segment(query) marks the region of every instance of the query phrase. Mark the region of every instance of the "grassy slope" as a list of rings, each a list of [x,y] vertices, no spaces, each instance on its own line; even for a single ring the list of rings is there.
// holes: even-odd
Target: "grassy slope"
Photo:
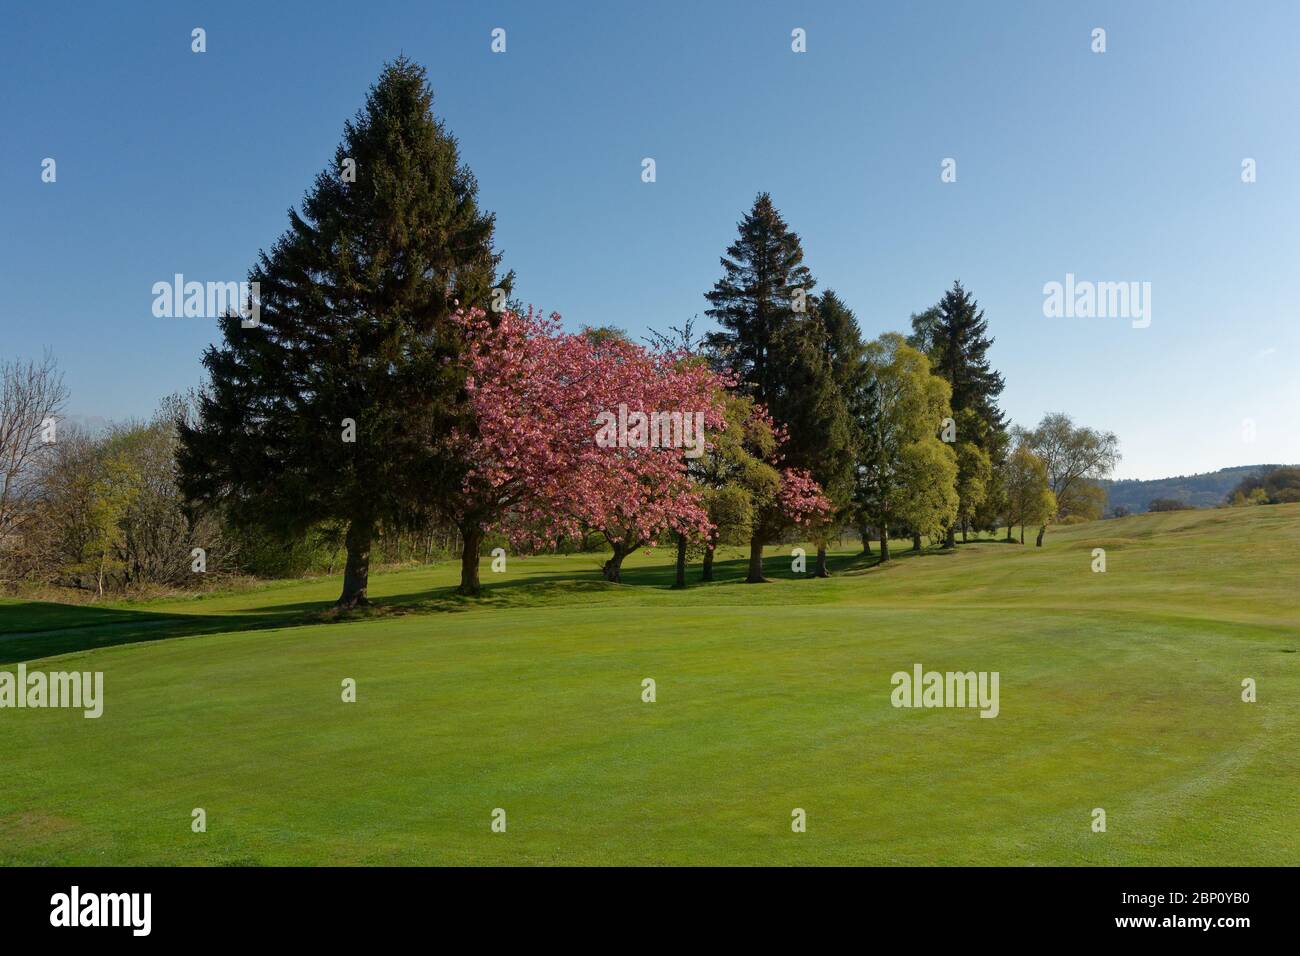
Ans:
[[[845,553],[832,580],[795,580],[773,548],[773,586],[741,586],[738,559],[718,584],[671,592],[666,552],[632,559],[631,588],[598,583],[590,557],[513,560],[479,607],[449,597],[453,566],[377,576],[372,592],[388,601],[378,616],[344,623],[238,631],[308,617],[333,598],[337,581],[300,582],[195,601],[74,610],[0,605],[0,649],[12,660],[82,648],[40,667],[104,670],[107,710],[98,722],[67,711],[0,710],[0,861],[15,863],[775,863],[1293,864],[1300,858],[1300,637],[1300,505],[1142,516],[1050,532],[1043,551],[987,542],[874,567]],[[890,675],[917,662],[938,670],[999,670],[1002,715],[989,721],[970,710],[903,710],[889,706]],[[190,833],[190,808],[207,809],[209,833]],[[359,703],[339,702],[341,678],[358,680]],[[808,833],[790,833],[791,807],[808,810]],[[1091,548],[1107,548],[1108,573],[1090,573]],[[640,703],[641,678],[657,679],[658,703]],[[1241,703],[1240,680],[1258,680],[1259,703]],[[508,833],[489,832],[493,807],[508,810]],[[1108,833],[1090,832],[1091,808],[1107,809]]]

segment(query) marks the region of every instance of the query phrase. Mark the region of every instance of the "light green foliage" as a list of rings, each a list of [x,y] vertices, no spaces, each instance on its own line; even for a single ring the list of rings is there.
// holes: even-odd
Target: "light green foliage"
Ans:
[[[1240,491],[1235,491],[1229,502],[1232,507],[1266,505],[1270,503],[1268,493],[1263,487],[1257,487],[1244,494]]]
[[[1057,512],[1056,500],[1049,486],[1046,466],[1042,459],[1025,445],[1021,443],[1010,456],[1004,469],[1004,482],[1007,494],[1007,519],[1009,525],[1020,525],[1022,529],[1027,525],[1036,525],[1048,521]]]
[[[725,427],[711,435],[708,450],[692,467],[692,473],[702,488],[710,519],[718,528],[718,543],[739,544],[751,538],[756,512],[773,507],[780,489],[780,475],[771,463],[777,456],[777,442],[770,425],[754,415],[755,404],[752,398],[729,392],[725,398]]]
[[[730,484],[717,488],[705,488],[703,495],[710,521],[715,525],[717,543],[738,546],[749,541],[753,518],[752,496],[741,484]]]
[[[103,595],[105,575],[114,569],[113,555],[121,550],[125,531],[124,524],[128,512],[141,493],[141,475],[129,456],[129,435],[115,440],[111,440],[102,451],[93,483],[93,493],[90,506],[90,526],[93,536],[92,545],[98,567],[97,578],[99,594]]]
[[[951,416],[949,384],[932,374],[928,358],[891,332],[868,344],[865,361],[872,384],[871,401],[862,424],[864,439],[859,471],[858,501],[870,524],[881,529],[906,525],[916,529],[934,529],[952,521],[956,515],[956,453],[937,436],[941,421]]]
[[[1049,484],[1057,500],[1057,512],[1062,518],[1071,516],[1076,520],[1091,520],[1101,515],[1105,504],[1105,491],[1096,482],[1111,473],[1120,459],[1118,438],[1112,433],[1075,425],[1069,416],[1062,413],[1052,413],[1045,416],[1033,430],[1017,430],[1018,438],[1028,445],[1045,463]],[[1039,544],[1046,526],[1045,521],[1040,524]]]
[[[1095,481],[1084,479],[1072,484],[1063,492],[1057,496],[1057,507],[1055,513],[1055,520],[1063,524],[1070,524],[1097,520],[1103,516],[1106,500],[1106,490]]]
[[[956,516],[959,503],[957,483],[959,469],[957,457],[949,446],[941,442],[929,439],[922,439],[908,444],[901,449],[898,465],[899,484],[904,491],[896,513],[903,525],[922,535],[938,537],[942,531]]]
[[[957,467],[956,490],[959,501],[957,516],[962,519],[972,520],[978,507],[982,504],[986,496],[992,475],[991,464],[987,452],[972,442],[958,442],[956,447]]]

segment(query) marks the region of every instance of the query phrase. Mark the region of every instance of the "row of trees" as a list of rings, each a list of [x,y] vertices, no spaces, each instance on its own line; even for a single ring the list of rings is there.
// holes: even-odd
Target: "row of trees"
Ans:
[[[1076,426],[1065,414],[1048,415],[1033,429],[1010,428],[997,404],[1005,381],[990,365],[987,320],[972,295],[957,281],[933,307],[912,316],[910,336],[888,333],[865,343],[853,312],[832,289],[818,294],[799,241],[764,192],[738,226],[739,237],[722,260],[723,276],[706,295],[720,330],[705,338],[707,359],[745,394],[764,405],[790,434],[787,456],[822,487],[832,507],[810,530],[818,548],[817,574],[826,575],[826,542],[846,524],[857,528],[868,551],[871,537],[879,538],[881,560],[888,560],[890,535],[910,535],[919,551],[922,537],[942,538],[947,547],[955,547],[956,535],[1008,526],[1038,525],[1038,546],[1049,522],[1062,515],[1099,518],[1106,496],[1096,480],[1110,473],[1119,458],[1116,436]],[[761,579],[761,545],[771,538],[758,530],[751,539],[751,580]]]
[[[179,441],[177,422],[193,416],[190,403],[178,395],[165,399],[152,418],[91,428],[63,415],[68,392],[52,355],[41,359],[0,361],[0,591],[27,585],[50,585],[92,592],[197,589],[237,576],[292,577],[308,573],[333,573],[343,553],[346,527],[336,522],[318,522],[302,538],[278,538],[257,525],[235,523],[223,509],[196,508],[180,488],[176,464]],[[456,529],[434,522],[424,527],[394,531],[379,538],[380,557],[387,563],[426,561],[460,546]]]
[[[176,429],[173,421],[180,403],[170,401],[151,422],[115,425],[94,433],[60,417],[67,393],[51,356],[36,362],[11,361],[0,368],[0,582],[7,586],[33,581],[91,590],[101,595],[110,587],[193,585],[194,549],[201,547],[204,567],[210,562],[214,572],[228,566],[231,550],[222,521],[215,515],[196,513],[183,498],[175,480]]]
[[[744,216],[707,299],[715,330],[697,339],[691,322],[642,346],[614,328],[564,333],[557,319],[519,308],[494,240],[495,218],[478,207],[476,179],[459,159],[457,143],[432,114],[432,98],[423,69],[402,58],[387,67],[283,235],[249,274],[259,293],[256,324],[235,313],[220,319],[222,341],[203,355],[208,380],[194,406],[176,406],[154,442],[171,441],[177,468],[169,479],[186,542],[214,531],[201,522],[217,519],[236,539],[256,534],[293,542],[326,529],[346,550],[341,606],[364,604],[375,541],[440,526],[456,528],[462,547],[461,592],[479,593],[478,560],[486,534],[504,534],[518,550],[537,550],[597,534],[610,549],[604,576],[618,582],[624,557],[641,547],[675,543],[679,587],[690,555],[700,556],[706,581],[720,543],[749,545],[748,582],[763,581],[762,548],[798,533],[817,544],[816,575],[827,575],[827,545],[848,526],[880,542],[880,559],[888,561],[890,536],[955,544],[957,536],[1015,524],[1044,527],[1060,513],[1077,513],[1117,458],[1115,437],[1075,427],[1064,415],[1047,416],[1034,430],[1010,429],[998,405],[1004,379],[989,365],[987,323],[974,297],[958,283],[912,321],[909,336],[888,333],[866,342],[851,308],[832,290],[819,291],[800,242],[765,192]],[[101,450],[101,481],[135,489],[110,440]],[[105,522],[120,527],[134,502],[110,496]],[[618,411],[614,434],[600,433]]]
[[[181,396],[168,397],[150,419],[90,428],[63,415],[66,392],[53,358],[0,362],[0,592],[30,585],[50,585],[103,595],[111,591],[156,592],[210,588],[236,577],[280,578],[333,573],[344,566],[346,526],[336,521],[319,521],[301,537],[279,537],[259,525],[235,522],[225,508],[195,507],[181,490],[175,459],[179,444],[177,421],[194,418],[191,403]],[[382,564],[423,563],[463,552],[460,529],[434,517],[424,525],[379,529],[371,550]],[[579,534],[558,544],[562,551],[591,551],[600,544],[594,533]],[[482,542],[485,549],[509,543],[500,534]]]
[[[1271,468],[1243,479],[1227,497],[1227,504],[1234,507],[1256,505],[1300,502],[1300,467],[1284,466]]]
[[[420,527],[437,518],[458,527],[463,541],[461,592],[477,595],[479,554],[484,534],[501,530],[521,549],[545,546],[564,536],[595,530],[613,549],[604,574],[617,582],[625,555],[665,537],[710,540],[719,525],[708,518],[706,485],[690,474],[680,448],[596,444],[594,424],[601,413],[620,408],[697,415],[714,440],[727,424],[728,381],[696,356],[636,345],[615,334],[563,334],[557,323],[504,305],[514,283],[493,246],[494,218],[478,208],[476,181],[459,159],[456,142],[433,117],[424,70],[403,59],[388,67],[345,132],[332,168],[321,173],[286,233],[249,276],[260,288],[260,323],[252,328],[236,314],[222,319],[223,343],[204,354],[210,383],[199,399],[197,422],[180,422],[180,481],[189,500],[226,511],[237,524],[254,524],[291,538],[324,521],[345,524],[347,560],[340,606],[365,604],[372,541],[381,529]],[[752,494],[753,520],[771,532],[814,511],[822,501],[804,473],[781,466],[780,434],[762,448],[764,410],[754,404],[746,453],[757,455],[777,482]],[[345,161],[358,175],[342,177]]]

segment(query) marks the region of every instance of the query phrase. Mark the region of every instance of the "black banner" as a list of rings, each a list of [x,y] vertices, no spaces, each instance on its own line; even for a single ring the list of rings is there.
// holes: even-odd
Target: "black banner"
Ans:
[[[844,929],[858,936],[906,932],[920,941],[964,939],[974,945],[1006,940],[1123,938],[1180,945],[1198,940],[1221,946],[1295,931],[1294,872],[1280,869],[806,869],[561,869],[544,871],[516,869],[104,869],[0,869],[0,920],[7,941],[37,937],[50,942],[74,933],[81,944],[103,941],[215,942],[274,939],[335,944],[413,933],[473,927],[495,939],[504,933],[532,934],[533,939],[598,937],[615,946],[619,933],[655,935],[691,924],[737,939]]]

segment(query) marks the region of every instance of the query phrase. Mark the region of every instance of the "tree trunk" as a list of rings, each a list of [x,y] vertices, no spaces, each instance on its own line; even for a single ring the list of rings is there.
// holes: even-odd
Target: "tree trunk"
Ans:
[[[371,546],[373,534],[373,521],[368,518],[354,518],[349,524],[345,540],[347,555],[344,572],[343,590],[335,605],[336,608],[345,609],[369,605],[367,594]]]
[[[945,548],[951,549],[955,549],[955,526],[949,525],[946,532]]]
[[[1025,526],[1022,524],[1020,528],[1020,543],[1022,546],[1025,542]]]
[[[821,578],[829,578],[830,574],[827,567],[827,551],[826,546],[822,545],[817,548],[817,558],[815,576]]]
[[[962,537],[963,543],[968,543],[968,529],[967,522],[964,518],[962,521]]]
[[[912,552],[920,552],[922,549],[922,537],[920,533],[914,533],[913,535]]]
[[[872,554],[869,536],[869,528],[864,526],[859,529],[862,545],[862,555],[868,555]]]
[[[456,593],[469,597],[478,597],[481,592],[479,575],[480,555],[484,533],[481,527],[473,523],[461,529],[463,543],[461,559],[461,581]]]
[[[1036,547],[1042,547],[1043,540],[1046,528],[1046,525],[1042,525],[1039,530],[1037,537],[1036,543]]]
[[[711,582],[714,580],[713,571],[713,566],[715,550],[714,545],[710,544],[706,549],[703,559],[701,581],[706,582]]]
[[[687,537],[683,534],[678,532],[677,539],[676,570],[675,581],[673,587],[675,589],[685,589],[686,583]]]
[[[602,571],[604,578],[611,583],[621,583],[621,566],[624,559],[633,549],[625,549],[619,545],[614,545],[612,557],[607,560],[603,566]]]
[[[763,558],[763,543],[761,539],[753,538],[750,544],[750,550],[749,569],[746,583],[766,583],[768,579],[763,576],[762,562]]]
[[[1013,533],[1013,526],[1010,522],[1007,526],[1006,536],[1005,540],[1008,542],[1014,542]]]
[[[887,526],[882,524],[879,529],[880,553],[880,563],[890,560],[889,550],[888,531]]]

